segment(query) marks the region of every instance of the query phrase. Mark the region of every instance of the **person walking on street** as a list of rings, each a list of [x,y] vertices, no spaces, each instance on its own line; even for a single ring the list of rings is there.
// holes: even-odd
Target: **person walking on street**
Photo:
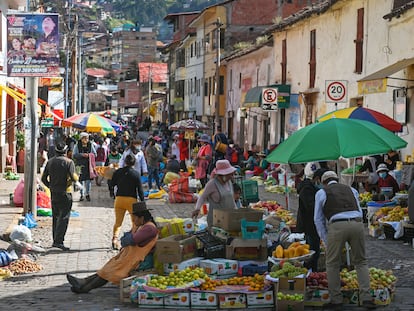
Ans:
[[[81,170],[79,180],[82,183],[83,187],[80,194],[81,194],[80,201],[84,201],[84,193],[87,201],[90,201],[90,197],[91,181],[96,177],[93,171],[94,167],[95,159],[97,154],[95,149],[93,145],[89,140],[89,134],[83,131],[80,135],[80,140],[74,147],[73,153],[73,157],[76,161],[76,165],[81,167]]]
[[[134,225],[131,231],[125,233],[121,240],[122,248],[120,252],[109,260],[103,267],[94,274],[85,278],[77,278],[70,274],[66,275],[68,281],[71,285],[71,291],[75,293],[87,293],[91,290],[105,285],[108,281],[119,286],[121,280],[129,276],[131,271],[139,269],[140,264],[144,262],[146,257],[154,248],[158,238],[158,230],[155,222],[145,202],[136,202],[133,206],[132,214]]]
[[[210,139],[209,135],[205,134],[204,134],[197,140],[202,144],[198,151],[196,159],[195,178],[200,180],[202,187],[204,188],[208,180],[207,177],[207,172],[209,165],[210,161],[212,161],[212,148],[210,143]]]
[[[150,191],[152,188],[152,180],[153,178],[159,191],[161,189],[161,185],[159,177],[159,163],[162,162],[163,157],[162,153],[156,145],[156,141],[153,136],[148,137],[149,144],[146,149],[146,156],[148,163],[148,186]]]
[[[228,146],[228,141],[227,137],[222,131],[222,127],[218,125],[216,134],[214,136],[213,146],[215,151],[215,156],[214,161],[226,159],[225,158]]]
[[[121,159],[119,161],[119,166],[120,168],[125,167],[125,162],[126,156],[130,154],[134,155],[135,159],[134,169],[142,176],[148,173],[148,169],[147,164],[144,153],[142,149],[142,141],[140,140],[133,140],[130,145],[122,155]]]
[[[54,129],[52,128],[50,128],[48,133],[47,136],[47,142],[48,154],[48,158],[53,158],[51,157],[55,156],[55,142]]]
[[[306,165],[305,170],[305,174],[306,178],[298,185],[297,191],[299,195],[299,205],[297,215],[297,224],[296,228],[298,232],[304,232],[306,242],[310,247],[310,249],[315,251],[315,253],[312,257],[306,264],[307,268],[311,268],[313,272],[318,272],[318,261],[320,253],[320,239],[314,223],[315,194],[319,190],[318,186],[320,186],[320,179],[322,175],[327,169],[320,169],[316,163],[312,162]]]
[[[113,169],[116,170],[119,166],[119,162],[122,156],[123,155],[119,154],[118,149],[115,147],[117,146],[112,146],[109,154],[107,159],[105,163],[105,166],[110,166],[112,170]],[[114,192],[114,188],[111,183],[109,179],[108,182],[108,188],[111,199],[115,197]]]
[[[128,154],[125,160],[125,164],[126,166],[115,171],[110,182],[111,186],[115,188],[116,190],[114,205],[115,217],[115,222],[113,228],[113,234],[112,245],[113,249],[120,249],[118,238],[119,234],[126,211],[130,212],[132,224],[133,223],[132,214],[132,210],[133,204],[137,202],[137,198],[139,197],[140,201],[144,201],[144,194],[141,179],[141,175],[133,168],[135,163],[135,158],[132,154]]]
[[[370,287],[370,279],[368,266],[366,257],[364,225],[362,221],[362,211],[359,204],[359,195],[357,191],[349,186],[338,183],[338,177],[336,173],[332,171],[327,171],[322,175],[321,180],[323,184],[323,188],[318,191],[315,196],[315,211],[314,220],[317,231],[320,237],[325,244],[326,248],[326,267],[328,282],[328,286],[330,297],[330,303],[323,306],[331,310],[342,310],[343,297],[341,291],[340,269],[342,261],[342,251],[347,241],[352,249],[352,261],[356,268],[359,287],[359,295],[362,307],[373,310],[376,306],[372,299],[369,291]]]
[[[60,142],[56,144],[56,156],[50,159],[47,163],[41,178],[41,180],[45,186],[49,188],[51,193],[52,217],[52,226],[53,242],[52,246],[66,251],[70,249],[64,245],[64,240],[68,225],[72,206],[72,194],[66,191],[72,186],[72,182],[77,182],[78,178],[75,172],[75,165],[73,161],[65,156],[68,148],[64,142]]]

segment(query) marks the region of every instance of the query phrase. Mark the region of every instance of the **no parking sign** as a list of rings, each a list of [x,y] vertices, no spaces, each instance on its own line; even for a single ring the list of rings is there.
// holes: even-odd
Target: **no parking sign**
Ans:
[[[270,110],[274,111],[278,109],[278,89],[276,88],[263,88],[262,91],[262,109],[265,110]]]

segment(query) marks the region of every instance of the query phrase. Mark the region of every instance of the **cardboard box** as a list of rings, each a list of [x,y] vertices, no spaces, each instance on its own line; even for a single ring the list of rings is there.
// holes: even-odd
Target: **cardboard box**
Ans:
[[[306,278],[304,277],[286,278],[288,277],[280,277],[279,280],[279,291],[292,291],[299,292],[303,294],[304,294],[305,290],[306,282]]]
[[[213,309],[217,309],[218,303],[218,301],[217,294],[209,292],[191,292],[190,296],[191,298],[191,306],[192,308]]]
[[[199,267],[200,267],[200,260],[204,258],[202,257],[194,257],[196,258],[189,259],[184,261],[180,263],[165,263],[163,264],[164,268],[164,274],[168,274],[171,272],[179,270],[183,270],[188,267],[194,268]]]
[[[345,290],[341,291],[343,296],[343,302],[344,304],[359,305],[359,290],[357,289],[353,290]]]
[[[191,218],[187,218],[183,220],[183,228],[184,232],[189,233],[191,233],[195,231],[194,223],[192,219]]]
[[[238,268],[238,262],[234,260],[224,259],[219,258],[215,259],[208,259],[200,260],[200,266],[204,269],[206,273],[210,275],[225,276],[233,275],[237,274]]]
[[[161,239],[157,241],[155,255],[158,262],[165,263],[179,263],[187,259],[196,257],[197,248],[196,243],[196,236],[178,235],[173,235],[168,237]]]
[[[258,240],[252,239],[246,240],[239,238],[234,238],[230,245],[226,245],[226,258],[240,260],[266,260],[268,256],[267,249],[267,244],[265,239]]]
[[[159,308],[164,306],[164,297],[158,295],[154,293],[150,293],[145,291],[139,291],[138,294],[138,305],[141,306],[149,307],[154,308]]]
[[[305,300],[304,302],[305,306],[311,306],[320,307],[324,305],[325,304],[330,302],[330,298],[328,289],[307,289],[305,295]]]
[[[214,209],[213,214],[213,226],[221,228],[229,232],[241,232],[241,219],[245,218],[248,221],[257,222],[263,218],[263,211],[249,208],[242,208],[240,209]]]
[[[178,292],[168,296],[164,297],[164,307],[167,308],[178,308],[176,307],[189,308],[190,306],[190,294],[187,290],[187,292]]]
[[[383,288],[385,289],[375,289],[377,290],[371,289],[370,291],[371,295],[373,298],[376,305],[381,305],[383,306],[388,305],[390,304],[392,300],[392,296],[391,291],[387,288]]]
[[[277,310],[280,311],[303,311],[304,309],[304,301],[283,300],[278,300],[277,303]]]
[[[267,291],[258,293],[246,294],[247,298],[247,304],[248,308],[267,307],[274,307],[275,303],[274,295],[273,290],[269,290]]]
[[[266,261],[258,261],[249,260],[245,261],[238,261],[238,275],[243,276],[248,276],[253,275],[257,272],[265,270],[268,271],[268,262]],[[258,274],[262,274],[264,273],[260,273]]]
[[[247,304],[246,295],[243,293],[227,293],[225,294],[218,294],[219,308],[220,309],[243,308],[247,308]]]

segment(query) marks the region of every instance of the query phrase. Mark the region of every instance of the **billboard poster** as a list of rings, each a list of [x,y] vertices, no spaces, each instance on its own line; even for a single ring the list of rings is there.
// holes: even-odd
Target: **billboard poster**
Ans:
[[[7,14],[7,74],[11,77],[49,77],[60,76],[59,69],[59,45],[58,14],[19,13],[17,14]]]

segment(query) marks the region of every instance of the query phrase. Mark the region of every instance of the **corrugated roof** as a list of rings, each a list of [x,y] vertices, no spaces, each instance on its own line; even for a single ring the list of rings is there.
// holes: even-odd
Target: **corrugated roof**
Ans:
[[[149,78],[150,73],[151,75],[151,81],[154,83],[167,83],[168,79],[167,75],[168,71],[168,68],[166,63],[154,63],[142,62],[138,64],[138,68],[139,82],[142,83],[148,82]]]
[[[103,69],[93,68],[87,68],[85,71],[86,75],[93,76],[97,78],[102,78],[109,75],[109,71]]]

